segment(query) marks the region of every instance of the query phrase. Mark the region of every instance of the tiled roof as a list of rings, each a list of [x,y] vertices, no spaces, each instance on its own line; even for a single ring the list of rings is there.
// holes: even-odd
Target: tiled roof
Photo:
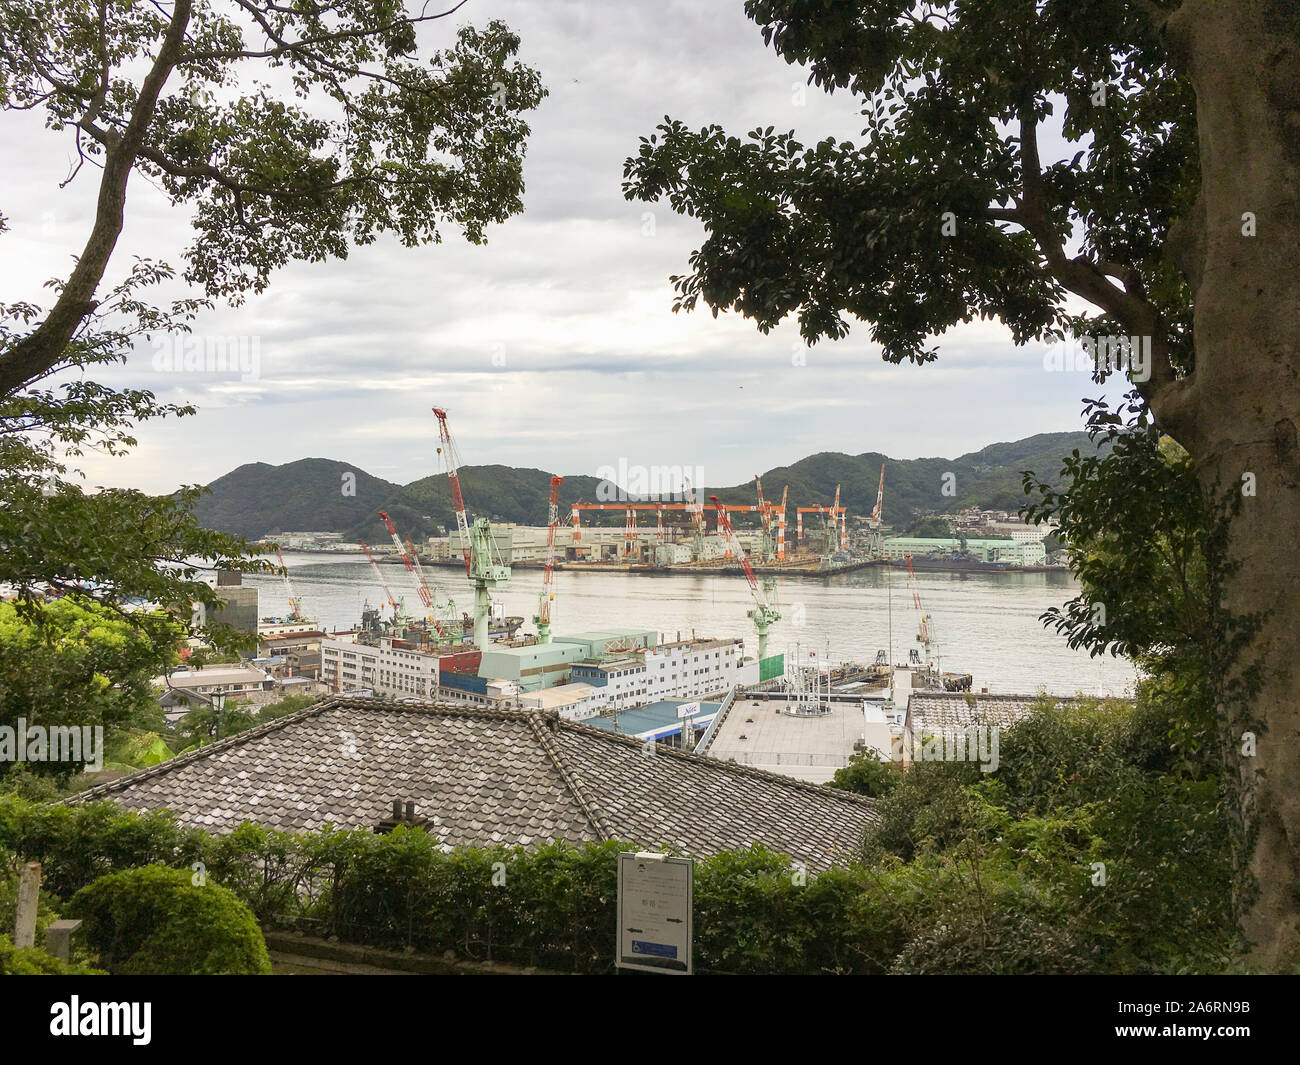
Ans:
[[[319,829],[327,822],[341,828],[372,828],[390,815],[393,800],[414,801],[430,830],[448,845],[529,844],[563,838],[575,842],[613,838],[644,847],[673,846],[700,856],[757,842],[820,869],[853,851],[874,814],[871,799],[659,746],[650,754],[643,743],[539,712],[335,696],[288,716],[77,795],[69,803],[107,799],[133,809],[171,809],[181,824],[224,834],[247,820],[292,833]]]
[[[945,729],[962,728],[969,725],[984,725],[1008,728],[1029,715],[1041,699],[1051,699],[1056,707],[1069,706],[1080,701],[1078,697],[1064,697],[1045,695],[997,695],[977,693],[912,691],[907,704],[907,724],[915,733],[925,729]]]

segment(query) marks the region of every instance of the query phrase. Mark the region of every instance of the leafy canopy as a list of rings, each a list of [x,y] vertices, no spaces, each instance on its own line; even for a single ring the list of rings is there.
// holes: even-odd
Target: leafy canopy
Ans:
[[[1001,319],[1018,345],[1037,338],[1089,333],[1153,336],[1153,373],[1140,387],[1147,400],[1179,390],[1175,375],[1190,368],[1190,291],[1164,250],[1173,224],[1194,199],[1197,179],[1193,93],[1187,81],[1175,75],[1157,29],[1159,8],[1118,0],[980,0],[958,4],[881,0],[839,5],[810,0],[748,0],[745,11],[761,26],[764,39],[786,62],[807,66],[810,82],[831,92],[847,90],[859,99],[864,122],[861,144],[828,138],[809,146],[769,125],[739,139],[715,125],[695,131],[668,117],[625,164],[626,198],[668,202],[675,211],[700,220],[707,235],[689,260],[690,273],[674,277],[677,310],[738,310],[765,332],[793,314],[806,341],[846,336],[852,317],[868,323],[888,362],[927,362],[937,355],[929,340],[975,317]],[[1079,146],[1071,158],[1040,158],[1043,132]],[[1094,311],[1075,316],[1065,304],[1067,292],[1089,301]]]

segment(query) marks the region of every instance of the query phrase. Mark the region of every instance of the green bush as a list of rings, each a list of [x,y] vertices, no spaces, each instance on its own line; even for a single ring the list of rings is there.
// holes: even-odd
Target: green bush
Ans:
[[[1232,952],[1231,861],[1219,784],[1179,749],[1167,718],[1149,706],[1101,705],[1062,712],[1045,706],[1002,736],[999,771],[986,775],[967,762],[916,762],[905,772],[859,762],[842,782],[873,794],[879,819],[856,859],[819,874],[758,846],[696,861],[695,960],[701,972],[753,973],[1030,972],[1221,972]],[[203,863],[211,892],[228,888],[264,927],[289,927],[356,943],[580,972],[612,972],[617,852],[628,847],[620,842],[450,849],[421,829],[399,828],[390,834],[334,829],[294,836],[247,823],[224,837],[178,827],[167,813],[132,813],[106,803],[49,807],[0,793],[0,852],[10,850],[9,864],[39,858],[52,907],[106,873],[161,865],[179,869],[177,884],[189,885],[191,865]],[[110,952],[116,967],[139,945],[134,942]],[[0,913],[11,892],[0,876]]]
[[[270,974],[270,965],[264,939],[251,911],[230,891],[214,883],[196,885],[190,873],[157,865],[108,874],[77,892],[69,903],[69,912],[83,919],[87,942],[113,973],[168,975],[195,974]]]
[[[11,937],[0,933],[0,975],[103,975],[102,971],[85,965],[65,962],[37,947],[15,948]]]

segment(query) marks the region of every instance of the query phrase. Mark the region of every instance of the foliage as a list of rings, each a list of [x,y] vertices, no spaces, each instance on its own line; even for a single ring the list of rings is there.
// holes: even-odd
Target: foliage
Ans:
[[[12,937],[0,933],[0,975],[104,975],[102,971],[84,964],[65,962],[38,947],[14,948]]]
[[[107,874],[78,891],[69,902],[69,911],[85,921],[84,932],[88,945],[114,973],[132,975],[261,975],[270,974],[270,963],[262,933],[249,909],[229,890],[213,883],[196,884],[188,872],[154,865]]]
[[[932,538],[953,538],[952,526],[948,520],[937,517],[929,517],[927,518],[920,518],[908,525],[899,535],[911,537]]]
[[[1150,678],[1146,686],[1163,691],[1162,705],[1181,708],[1170,727],[1178,729],[1180,745],[1189,757],[1205,757],[1213,751],[1212,665],[1216,643],[1208,569],[1209,520],[1188,454],[1156,430],[1136,394],[1130,394],[1115,411],[1099,400],[1089,401],[1086,410],[1089,436],[1102,450],[1068,456],[1061,470],[1062,487],[1055,489],[1027,473],[1024,491],[1038,497],[1025,512],[1028,521],[1056,520],[1082,588],[1076,598],[1043,614],[1044,623],[1065,635],[1070,647],[1084,647],[1094,656],[1108,652],[1133,658]]]
[[[217,738],[218,720],[220,715],[220,731],[223,738],[282,717],[311,705],[318,700],[314,695],[302,694],[286,696],[282,699],[254,709],[250,703],[227,702],[219,715],[213,708],[205,704],[199,706],[185,714],[171,729],[171,735],[181,749],[196,745],[200,746]]]
[[[878,0],[858,5],[811,4],[804,0],[747,0],[746,13],[761,27],[764,40],[785,62],[807,67],[811,84],[857,97],[865,122],[861,144],[827,138],[810,147],[771,127],[754,129],[743,140],[714,125],[695,131],[667,118],[624,165],[627,199],[659,202],[702,223],[706,237],[689,259],[690,273],[674,277],[677,310],[738,310],[766,333],[793,314],[806,341],[845,336],[851,317],[867,323],[887,362],[934,360],[930,339],[976,317],[1000,319],[1017,343],[1067,333],[1152,334],[1160,357],[1152,391],[1190,363],[1190,290],[1164,251],[1170,227],[1194,200],[1198,176],[1194,95],[1189,81],[1173,68],[1153,13],[1121,0],[931,6],[905,19],[900,4]],[[1069,159],[1040,159],[1036,141],[1043,126],[1084,147]],[[1091,301],[1103,313],[1091,319],[1066,312],[1066,289]],[[1078,228],[1082,254],[1070,260],[1062,247],[1072,225]],[[1096,85],[1106,86],[1104,105],[1095,100]]]
[[[191,514],[201,490],[188,486],[163,499],[128,490],[83,491],[74,461],[90,450],[120,455],[135,445],[132,429],[140,420],[193,414],[191,406],[160,403],[150,391],[109,389],[86,376],[98,368],[123,362],[142,340],[166,356],[218,297],[237,303],[288,261],[339,258],[387,231],[409,246],[440,240],[449,226],[481,244],[487,227],[521,210],[524,115],[546,95],[535,71],[514,60],[520,41],[503,23],[459,27],[450,46],[418,56],[416,29],[451,13],[407,12],[399,1],[329,8],[246,2],[227,10],[204,0],[182,0],[171,6],[39,0],[0,9],[0,106],[43,113],[48,128],[68,135],[79,159],[68,182],[84,171],[98,175],[97,208],[84,248],[67,277],[47,282],[54,301],[47,309],[25,301],[0,303],[0,580],[18,586],[30,620],[47,591],[73,592],[89,584],[107,601],[139,597],[177,615],[217,648],[247,646],[248,639],[205,619],[218,594],[199,578],[199,566],[263,569],[242,539],[204,530]],[[194,235],[184,279],[204,291],[160,309],[143,300],[144,291],[175,277],[167,264],[138,260],[115,278],[108,269],[124,225],[127,182],[136,171],[193,214]],[[287,102],[247,73],[250,68],[288,72],[295,92]],[[173,642],[138,613],[132,616],[160,650]],[[245,44],[244,33],[274,41],[268,49]]]
[[[903,780],[903,774],[900,766],[892,762],[883,762],[874,752],[868,751],[854,755],[846,766],[837,770],[829,783],[834,787],[875,798],[888,794]]]
[[[119,610],[86,597],[68,596],[44,604],[0,601],[0,724],[15,727],[20,716],[29,726],[102,726],[106,731],[105,742],[153,711],[156,705],[151,680],[176,661],[175,649],[181,629],[167,614],[141,612],[128,618]],[[65,779],[82,769],[79,764],[49,760],[27,763],[27,772]],[[0,780],[13,769],[12,762],[0,762]]]
[[[1048,701],[1001,738],[999,771],[986,775],[971,763],[916,762],[905,772],[855,762],[839,782],[876,795],[879,818],[857,859],[820,872],[758,846],[696,860],[696,965],[705,972],[992,973],[1206,972],[1224,967],[1234,938],[1228,901],[1231,866],[1218,781],[1201,766],[1188,764],[1169,741],[1169,712],[1141,699],[1136,707],[1106,702],[1058,710]],[[201,861],[211,881],[234,891],[263,925],[293,927],[353,942],[583,972],[610,972],[618,843],[446,848],[422,829],[401,827],[390,834],[332,829],[297,836],[247,824],[223,837],[180,828],[165,814],[134,814],[97,804],[50,808],[0,796],[0,845],[43,861],[51,891],[71,892],[104,872],[162,862],[186,870]]]

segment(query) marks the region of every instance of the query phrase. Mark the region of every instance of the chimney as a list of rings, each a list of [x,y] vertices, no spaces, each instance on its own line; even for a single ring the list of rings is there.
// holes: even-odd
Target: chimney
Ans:
[[[387,834],[400,825],[405,825],[409,827],[417,827],[426,825],[429,820],[425,817],[417,816],[416,802],[409,800],[393,799],[392,802],[391,815],[378,823],[373,830],[378,834]]]

